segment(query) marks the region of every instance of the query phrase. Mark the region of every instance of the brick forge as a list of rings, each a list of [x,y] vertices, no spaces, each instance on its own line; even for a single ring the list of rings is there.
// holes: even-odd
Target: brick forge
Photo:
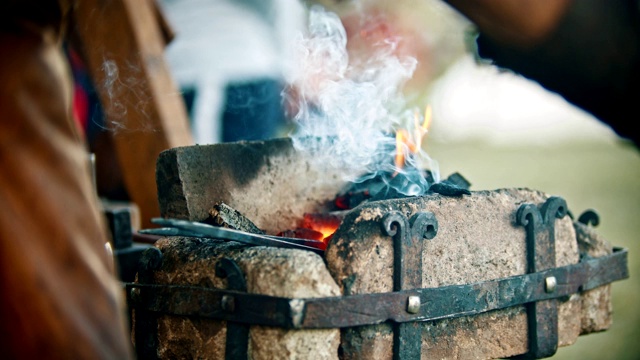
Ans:
[[[438,224],[437,235],[424,242],[421,254],[421,288],[470,284],[528,273],[526,230],[517,224],[517,211],[522,204],[543,205],[551,196],[542,192],[523,188],[476,191],[462,198],[434,195],[365,203],[349,212],[334,235],[324,257],[307,251],[248,246],[220,240],[178,237],[167,237],[155,243],[162,255],[162,263],[140,282],[162,285],[189,285],[206,288],[229,289],[232,285],[225,274],[215,270],[224,259],[234,260],[246,280],[246,292],[288,298],[317,298],[394,292],[394,246],[392,238],[380,225],[386,214],[397,212],[409,218],[414,214],[424,212],[433,214]],[[248,217],[260,228],[271,234],[294,227],[305,212],[322,212],[344,184],[339,175],[324,169],[315,169],[294,151],[288,138],[261,142],[246,142],[170,149],[160,155],[157,166],[157,179],[162,217],[204,221],[214,203],[224,202]],[[530,343],[526,304],[473,315],[417,322],[420,358],[467,359],[489,359],[509,357],[528,353]],[[321,329],[290,329],[260,325],[247,325],[246,355],[252,359],[393,359],[395,324],[387,321],[371,325]],[[228,334],[237,334],[237,324],[228,321],[198,317],[163,315],[157,319],[157,337],[153,351],[159,358],[221,358],[230,351]],[[611,325],[611,299],[610,284],[557,299],[558,346],[572,345],[579,335],[605,330]],[[604,256],[612,253],[612,246],[590,227],[565,216],[554,221],[555,265],[559,267],[577,263],[583,258]],[[376,309],[361,308],[353,312],[368,313]],[[419,306],[437,305],[426,302]]]

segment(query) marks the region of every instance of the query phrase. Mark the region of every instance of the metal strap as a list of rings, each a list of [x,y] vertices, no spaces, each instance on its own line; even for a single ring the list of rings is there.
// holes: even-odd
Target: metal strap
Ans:
[[[539,210],[535,204],[524,204],[520,206],[516,214],[516,222],[526,228],[526,235],[528,272],[533,273],[556,267],[555,246],[555,220],[564,217],[567,213],[566,201],[558,197],[550,197]],[[520,357],[538,359],[552,356],[557,351],[558,343],[558,309],[557,300],[549,299],[527,304],[529,349],[527,354]],[[550,293],[555,292],[557,285],[557,278],[550,276],[545,279],[545,292]]]
[[[137,307],[135,314],[135,324],[134,329],[136,349],[136,357],[141,360],[153,360],[158,359],[157,351],[158,345],[158,340],[157,335],[158,325],[157,318],[159,314],[152,310],[146,307]],[[163,255],[159,249],[153,247],[144,251],[141,256],[138,274],[139,281],[146,283],[153,283],[153,273],[161,267],[163,259]],[[137,287],[128,287],[127,292],[127,296],[129,303],[146,303],[153,300],[154,295]],[[133,309],[130,305],[128,309]]]
[[[248,360],[248,354],[249,325],[232,321],[227,321],[227,328],[225,350],[225,360]],[[228,289],[243,292],[247,292],[247,287],[243,272],[235,261],[227,258],[222,258],[216,265],[216,275],[227,279]],[[235,304],[235,297],[227,295],[223,296],[221,304],[223,309],[228,312],[233,313],[236,311]]]
[[[363,294],[335,297],[311,298],[284,298],[229,290],[177,285],[126,284],[130,307],[164,314],[210,318],[238,322],[253,325],[273,326],[291,329],[338,328],[377,324],[387,321],[399,322],[426,321],[472,315],[539,301],[559,298],[589,290],[629,277],[627,257],[628,250],[616,247],[612,254],[596,258],[585,258],[579,263],[511,277],[471,284],[397,291],[389,293]],[[421,306],[416,314],[407,312],[407,302],[410,296],[419,296]],[[236,312],[230,313],[222,308],[224,295],[234,296]],[[555,277],[557,285],[555,291],[550,293],[545,290],[545,279]],[[132,292],[143,296],[131,296]]]
[[[394,255],[394,291],[422,288],[422,268],[423,240],[436,237],[438,223],[433,213],[421,212],[415,214],[409,219],[400,212],[394,211],[384,215],[381,223],[383,233],[393,237]],[[394,324],[394,347],[393,356],[395,360],[402,360],[421,359],[422,332],[420,326],[414,322],[406,322]],[[419,311],[420,303],[418,296],[410,296],[405,303],[405,311],[409,313],[415,313]]]

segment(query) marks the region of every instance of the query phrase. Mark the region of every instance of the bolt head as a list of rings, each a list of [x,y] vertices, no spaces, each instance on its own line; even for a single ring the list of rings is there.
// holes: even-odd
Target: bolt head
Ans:
[[[555,277],[554,276],[550,276],[550,277],[545,278],[545,292],[550,293],[552,293],[556,291],[557,287],[557,281]]]
[[[135,287],[130,289],[130,298],[133,302],[137,302],[139,301],[141,296],[140,293],[140,289]]]
[[[235,299],[233,296],[229,295],[223,295],[222,299],[221,300],[221,305],[222,309],[228,312],[233,313],[235,310]]]
[[[418,296],[409,296],[407,302],[407,312],[412,314],[416,314],[419,312],[420,308],[420,297]]]

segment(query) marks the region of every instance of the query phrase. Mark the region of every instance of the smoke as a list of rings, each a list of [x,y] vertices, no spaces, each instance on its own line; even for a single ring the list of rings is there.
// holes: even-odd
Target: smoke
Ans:
[[[285,94],[285,99],[294,111],[295,129],[290,135],[297,150],[305,152],[323,166],[330,166],[340,169],[347,181],[354,181],[364,175],[374,176],[377,172],[400,173],[430,167],[437,181],[437,164],[422,151],[406,156],[407,164],[403,169],[397,168],[393,162],[396,152],[395,130],[406,128],[412,134],[416,121],[416,109],[409,109],[402,93],[402,87],[411,77],[417,65],[417,59],[408,56],[402,57],[393,54],[402,38],[387,37],[375,42],[365,56],[350,58],[347,48],[347,33],[338,15],[328,11],[316,4],[309,9],[308,30],[295,38],[293,55],[285,76],[290,89]],[[419,186],[406,186],[401,192],[417,195],[424,192],[428,187],[425,178],[415,179]]]
[[[123,131],[157,132],[149,114],[149,108],[152,104],[149,91],[145,86],[145,81],[142,77],[142,72],[139,67],[127,61],[121,62],[120,67],[116,61],[106,57],[101,66],[103,80],[95,84],[100,87],[103,94],[101,103],[104,119],[91,119],[96,127],[116,133]]]
[[[119,72],[117,64],[112,60],[105,60],[102,66],[102,70],[104,74],[104,78],[103,87],[108,100],[103,106],[106,119],[104,119],[108,124],[109,126],[105,128],[116,132],[125,129],[122,119],[126,117],[127,109],[121,102],[117,100],[119,80]]]

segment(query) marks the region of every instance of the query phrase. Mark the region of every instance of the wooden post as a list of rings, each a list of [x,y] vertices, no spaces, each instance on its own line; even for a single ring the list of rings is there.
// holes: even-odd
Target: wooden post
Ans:
[[[78,51],[83,55],[104,109],[107,125],[111,133],[126,188],[132,201],[140,207],[142,227],[151,227],[150,219],[159,215],[155,175],[155,163],[160,152],[173,147],[193,145],[185,104],[172,78],[164,57],[164,49],[170,33],[157,5],[151,0],[85,0],[77,2],[70,31]]]

